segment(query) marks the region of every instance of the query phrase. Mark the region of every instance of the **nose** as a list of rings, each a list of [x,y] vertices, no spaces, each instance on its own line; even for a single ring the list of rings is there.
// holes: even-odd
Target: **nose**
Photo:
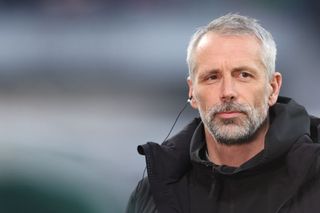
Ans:
[[[237,95],[235,86],[235,82],[233,82],[232,77],[233,76],[224,76],[221,82],[221,85],[220,98],[222,102],[231,102],[236,100]]]

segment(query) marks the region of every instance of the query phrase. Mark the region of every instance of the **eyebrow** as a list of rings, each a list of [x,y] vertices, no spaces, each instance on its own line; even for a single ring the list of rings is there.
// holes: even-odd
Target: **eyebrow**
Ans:
[[[237,72],[246,70],[253,74],[257,74],[257,68],[253,67],[246,66],[244,65],[245,66],[241,66],[233,68],[232,68],[231,72]],[[209,70],[206,70],[200,73],[199,72],[199,77],[200,79],[212,74],[216,74],[220,72],[220,69],[213,69]]]
[[[231,70],[231,72],[235,72],[240,71],[247,70],[253,73],[254,74],[258,73],[257,72],[256,68],[252,67],[244,66],[238,66],[240,67],[236,67]]]

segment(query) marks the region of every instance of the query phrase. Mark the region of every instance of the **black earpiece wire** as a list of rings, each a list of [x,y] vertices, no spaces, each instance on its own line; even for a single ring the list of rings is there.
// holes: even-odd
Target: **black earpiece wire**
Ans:
[[[184,111],[191,101],[193,97],[191,95],[183,107],[178,114],[169,132],[165,138],[162,143],[163,143],[168,139],[174,128],[177,122],[181,115]],[[140,191],[142,184],[143,180],[145,177],[146,170],[147,170],[145,166],[142,177],[137,186],[134,196],[136,197],[137,193]]]
[[[163,141],[164,142],[166,141],[172,132],[179,118],[184,111],[188,105],[192,98],[191,96],[187,101],[184,106],[180,111],[177,116],[168,134]]]

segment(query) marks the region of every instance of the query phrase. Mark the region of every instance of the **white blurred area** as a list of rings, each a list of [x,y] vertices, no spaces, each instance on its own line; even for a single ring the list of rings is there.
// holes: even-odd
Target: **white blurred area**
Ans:
[[[149,141],[162,142],[169,130],[176,116],[187,100],[187,67],[185,61],[187,42],[197,27],[207,24],[212,19],[229,12],[235,12],[257,18],[273,35],[278,45],[278,54],[277,67],[284,77],[282,95],[292,97],[305,106],[311,114],[320,115],[319,82],[320,78],[318,54],[320,48],[316,16],[312,12],[317,4],[311,1],[302,6],[296,1],[286,1],[276,4],[269,4],[267,0],[260,4],[249,1],[208,1],[196,4],[191,1],[126,1],[86,1],[82,0],[56,1],[29,1],[25,3],[16,0],[10,3],[5,1],[0,4],[0,91],[0,155],[23,165],[25,155],[29,166],[34,163],[47,168],[48,155],[73,161],[90,176],[92,176],[100,190],[111,196],[120,213],[124,210],[128,197],[142,175],[144,167],[144,159],[136,153],[136,146]],[[183,114],[175,128],[175,133],[198,113],[189,108]],[[57,162],[56,167],[65,167]]]

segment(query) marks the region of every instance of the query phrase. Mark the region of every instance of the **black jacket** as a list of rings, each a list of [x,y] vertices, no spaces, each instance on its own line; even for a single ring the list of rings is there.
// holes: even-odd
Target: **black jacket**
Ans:
[[[193,213],[220,212],[225,213],[258,212],[265,213],[291,212],[295,213],[310,212],[320,212],[320,144],[313,142],[319,142],[320,128],[320,119],[308,115],[304,108],[288,98],[281,97],[276,105],[270,108],[269,112],[270,122],[270,127],[266,136],[265,149],[244,164],[237,168],[215,165],[206,159],[203,125],[200,119],[195,119],[179,133],[161,145],[150,142],[137,148],[139,153],[145,155],[148,173],[148,177],[141,181],[131,196],[127,209],[127,213],[153,213],[157,212],[164,213]]]

